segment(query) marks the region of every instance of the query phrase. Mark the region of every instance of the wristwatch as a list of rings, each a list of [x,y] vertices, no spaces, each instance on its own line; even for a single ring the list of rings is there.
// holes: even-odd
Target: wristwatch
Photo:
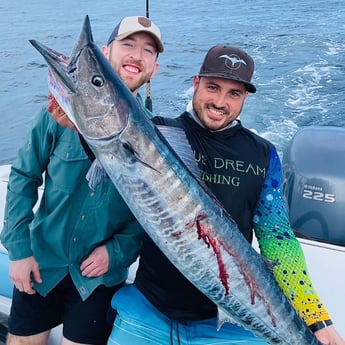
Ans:
[[[310,325],[309,328],[313,333],[329,326],[333,324],[332,320],[323,320],[325,321],[320,321]]]

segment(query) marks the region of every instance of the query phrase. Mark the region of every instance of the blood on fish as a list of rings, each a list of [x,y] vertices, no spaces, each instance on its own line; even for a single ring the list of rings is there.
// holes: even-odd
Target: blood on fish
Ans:
[[[201,223],[202,220],[206,218],[206,213],[202,210],[195,218],[195,220],[186,224],[186,228],[189,229],[196,225],[198,235],[198,239],[202,239],[208,248],[212,247],[213,251],[216,256],[218,265],[219,273],[219,278],[221,282],[225,289],[225,295],[229,295],[230,288],[228,283],[229,275],[224,264],[220,250],[220,245],[217,239],[213,236],[212,232],[208,227],[204,227]]]
[[[238,264],[240,270],[244,278],[244,280],[250,291],[251,299],[251,305],[255,304],[255,297],[260,298],[263,302],[266,308],[268,314],[271,318],[272,324],[275,328],[277,325],[277,319],[273,314],[270,307],[268,302],[265,298],[263,294],[260,290],[254,279],[252,279],[247,267],[237,255],[230,250],[228,246],[224,246],[213,234],[211,229],[208,227],[203,225],[202,222],[207,216],[205,211],[201,211],[201,212],[197,214],[194,220],[187,223],[185,227],[186,229],[190,229],[196,226],[198,237],[198,239],[202,239],[208,248],[212,248],[217,260],[219,272],[219,277],[221,282],[225,289],[225,295],[228,295],[230,291],[229,281],[229,275],[226,269],[222,256],[220,249],[221,247],[231,256],[235,258]]]

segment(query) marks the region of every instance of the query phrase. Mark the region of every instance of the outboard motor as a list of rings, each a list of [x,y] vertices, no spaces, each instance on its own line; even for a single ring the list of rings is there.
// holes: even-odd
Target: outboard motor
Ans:
[[[323,126],[310,126],[297,131],[283,155],[283,189],[288,205],[291,224],[297,236],[319,241],[345,246],[345,129],[339,127]]]

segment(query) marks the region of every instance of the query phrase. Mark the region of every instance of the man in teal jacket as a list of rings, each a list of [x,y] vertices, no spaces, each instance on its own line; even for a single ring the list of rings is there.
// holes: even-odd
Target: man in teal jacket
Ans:
[[[96,190],[91,190],[85,177],[92,163],[92,156],[84,150],[77,132],[70,128],[59,125],[48,112],[55,100],[51,99],[49,105],[38,114],[23,146],[19,149],[17,158],[11,169],[6,201],[4,226],[1,236],[1,241],[8,251],[10,260],[10,275],[14,286],[7,344],[46,344],[52,328],[63,322],[63,335],[62,344],[105,344],[112,325],[105,322],[113,293],[124,284],[128,274],[128,268],[136,259],[141,246],[143,231],[109,179],[105,179]],[[108,44],[101,48],[104,54],[142,104],[138,89],[153,77],[158,67],[157,58],[163,47],[160,30],[152,21],[144,17],[124,17],[109,37]],[[38,199],[39,188],[44,183],[45,189],[36,213],[34,207]]]

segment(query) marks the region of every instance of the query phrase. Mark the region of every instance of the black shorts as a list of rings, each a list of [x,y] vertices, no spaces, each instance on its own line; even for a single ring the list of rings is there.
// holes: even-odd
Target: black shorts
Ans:
[[[111,308],[111,299],[114,294],[123,284],[112,287],[99,286],[93,292],[84,302],[82,300],[69,275],[68,275],[45,297],[37,293],[31,295],[21,292],[14,287],[10,315],[8,322],[8,327],[9,333],[19,336],[25,336],[34,335],[51,329],[63,323],[63,336],[69,340],[74,342],[87,344],[102,345],[106,344],[112,328],[112,325],[115,315]]]

